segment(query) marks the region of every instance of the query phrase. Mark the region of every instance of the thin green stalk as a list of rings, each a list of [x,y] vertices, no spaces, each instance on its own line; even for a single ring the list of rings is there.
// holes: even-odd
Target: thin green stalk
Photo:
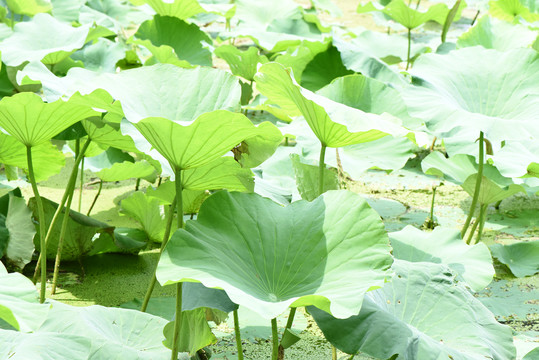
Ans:
[[[337,349],[332,345],[331,344],[332,354],[332,360],[337,360]]]
[[[99,185],[98,191],[97,192],[93,200],[89,209],[88,208],[87,216],[90,216],[90,214],[99,197],[100,196],[103,184],[103,180],[100,180]]]
[[[45,239],[45,243],[47,247],[49,240],[52,235],[52,230],[56,223],[58,219],[60,213],[67,201],[68,196],[74,192],[75,185],[78,172],[78,166],[82,158],[81,154],[80,156],[81,150],[75,160],[67,185],[62,198],[54,214],[46,234]],[[37,280],[37,277],[39,273],[39,267],[41,256],[41,252],[38,260],[38,264],[35,269],[33,278],[34,284]],[[85,152],[91,141],[90,139],[87,139],[83,147],[82,155]]]
[[[171,360],[177,360],[178,356],[178,339],[181,327],[182,311],[182,282],[176,284],[176,301],[175,312],[176,316],[175,317],[174,330],[172,350]]]
[[[469,233],[468,232],[468,236],[466,240],[466,244],[467,244],[471,245],[473,236],[476,230],[479,223],[478,221],[475,221],[472,226]]]
[[[141,179],[139,178],[137,178],[135,186],[135,191],[138,191],[140,186]]]
[[[45,256],[42,256],[40,261],[41,267],[40,302],[41,303],[45,302],[46,283],[46,256],[45,227],[45,218],[42,200],[38,190],[37,185],[35,178],[33,165],[32,158],[32,148],[29,144],[27,147],[28,177],[29,178],[33,191],[38,211],[38,219],[40,231],[40,250],[41,254],[45,254]]]
[[[410,62],[411,48],[411,29],[408,29],[408,41],[407,56],[407,60],[406,69],[404,70],[408,70],[410,66]]]
[[[324,191],[324,175],[325,165],[324,160],[325,162],[325,157],[326,145],[322,144],[320,153],[319,166],[319,195],[322,195]]]
[[[478,170],[477,177],[473,196],[472,201],[468,215],[464,225],[461,231],[461,236],[463,239],[469,226],[477,204],[478,200],[481,183],[483,175],[484,150],[483,144],[484,134],[481,130],[479,138],[479,149]]]
[[[480,10],[478,10],[471,23],[470,26],[473,26],[477,19],[480,13]]]
[[[277,326],[277,322],[276,318],[272,318],[274,319],[271,319],[272,333],[272,342],[273,346],[272,351],[272,360],[278,360],[278,354],[279,342]]]
[[[15,23],[14,17],[14,13],[12,10],[10,15],[11,23],[11,28],[13,31]]]
[[[84,153],[82,153],[81,165],[80,176],[80,188],[79,195],[78,212],[81,212],[82,202],[82,196],[84,180]]]
[[[421,0],[418,0],[416,4],[416,6],[415,10],[418,10]]]
[[[52,287],[51,291],[51,295],[54,295],[56,291],[58,273],[61,260],[61,255],[63,248],[63,244],[65,237],[65,232],[66,232],[70,209],[73,197],[73,191],[69,196],[66,204],[64,216],[62,221],[60,234],[58,243],[54,269]]]
[[[182,283],[177,283],[176,306],[176,315],[174,327],[174,332],[172,354],[172,359],[176,360],[178,355],[178,350],[177,345],[179,334],[181,327],[182,313],[181,315],[182,303]],[[182,173],[180,168],[174,166],[175,170],[175,179],[176,197],[177,215],[177,219],[178,229],[183,228],[183,207],[182,190],[183,192],[182,183]]]
[[[233,311],[234,323],[235,334],[237,350],[238,354],[238,360],[242,360],[244,359],[242,345],[240,329],[238,315],[238,311],[237,309]]]
[[[352,360],[355,356],[355,354],[352,354],[348,359],[348,360]]]
[[[156,282],[156,272],[158,263],[170,236],[171,228],[174,216],[174,209],[176,205],[176,199],[175,197],[170,207],[166,222],[166,226],[157,261],[154,268],[153,275],[147,290],[141,309],[142,312],[145,312],[154,289]]]
[[[488,204],[482,204],[480,210],[479,217],[478,221],[479,225],[478,231],[475,240],[471,245],[478,243],[481,239],[484,226],[486,218],[487,208],[488,210]]]
[[[293,307],[290,310],[288,319],[285,328],[285,332],[286,330],[287,329],[291,329],[295,315],[296,311],[297,308]]]

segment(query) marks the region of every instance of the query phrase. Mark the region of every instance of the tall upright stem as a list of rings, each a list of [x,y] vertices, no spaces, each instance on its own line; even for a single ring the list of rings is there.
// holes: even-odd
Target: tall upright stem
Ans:
[[[271,319],[272,333],[272,345],[273,343],[272,352],[272,360],[278,360],[278,353],[279,343],[277,326],[277,322],[276,318],[272,318],[274,319]]]
[[[32,159],[32,147],[29,145],[27,145],[28,178],[29,178],[33,191],[38,211],[38,219],[40,231],[40,251],[42,255],[40,263],[41,265],[41,273],[40,296],[40,303],[43,303],[45,300],[46,286],[46,253],[45,230],[45,218],[42,200],[38,190],[34,172],[33,164]]]
[[[244,359],[242,346],[240,329],[238,315],[238,311],[237,309],[233,311],[234,323],[235,334],[237,350],[238,352],[238,360],[242,360]]]
[[[82,204],[82,196],[84,181],[84,153],[82,152],[82,156],[80,164],[81,166],[80,175],[80,188],[79,195],[78,212],[81,212]]]
[[[479,226],[478,230],[477,235],[474,242],[470,244],[473,244],[471,245],[478,243],[481,239],[484,226],[486,218],[487,208],[488,210],[488,204],[482,204],[481,206],[478,220]]]
[[[172,360],[176,360],[178,355],[178,346],[177,346],[179,334],[181,328],[182,314],[182,284],[181,282],[177,284],[176,305],[176,314],[174,327],[174,331],[172,353]],[[181,229],[183,226],[183,218],[182,179],[182,173],[180,168],[174,166],[175,172],[176,203],[177,209],[177,219],[178,229]]]
[[[408,70],[410,66],[410,62],[411,48],[411,29],[408,29],[408,41],[407,56],[407,60],[406,69],[404,70]]]
[[[162,241],[158,258],[154,268],[153,275],[147,290],[141,309],[142,312],[145,312],[154,289],[156,282],[156,272],[159,261],[162,253],[167,243],[170,236],[171,228],[174,216],[174,209],[176,205],[176,196],[170,206],[169,212],[167,216],[167,220],[165,230]]]
[[[337,348],[336,350],[335,346],[331,345],[332,353],[332,360],[337,360]]]
[[[90,216],[91,212],[97,201],[101,193],[103,184],[103,180],[100,180],[98,190],[88,210],[87,215],[88,216]]]
[[[320,153],[319,164],[319,196],[320,194],[321,196],[324,191],[324,175],[325,165],[324,160],[325,162],[325,157],[326,145],[322,144]]]
[[[282,344],[283,337],[285,336],[286,332],[287,329],[291,329],[295,315],[296,311],[296,308],[294,307],[292,308],[290,308],[290,310],[287,322],[284,329],[283,336],[279,344],[279,354],[281,354],[281,356],[284,356],[284,348]]]
[[[478,201],[479,193],[483,175],[484,150],[483,143],[484,138],[484,134],[481,130],[479,138],[479,151],[478,166],[478,170],[474,192],[473,196],[472,201],[468,215],[464,225],[461,231],[461,236],[463,239],[469,226],[476,207]]]

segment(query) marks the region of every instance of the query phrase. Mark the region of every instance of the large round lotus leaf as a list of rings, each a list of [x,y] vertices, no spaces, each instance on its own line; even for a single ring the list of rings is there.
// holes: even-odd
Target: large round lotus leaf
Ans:
[[[202,13],[207,11],[201,6],[197,0],[175,0],[171,1],[159,0],[143,0],[139,3],[146,3],[154,9],[156,13],[160,15],[167,16],[176,17],[183,20],[187,19],[197,14]]]
[[[203,114],[190,124],[185,126],[163,118],[147,118],[139,122],[135,126],[152,146],[173,166],[183,170],[202,166],[220,157],[230,151],[244,140],[257,136],[273,138],[276,130],[274,125],[269,124],[264,126],[255,127],[249,119],[242,114],[221,110],[217,110]],[[150,151],[146,148],[138,148],[143,152]],[[139,146],[136,140],[135,145]]]
[[[496,152],[492,157],[494,164],[499,170],[502,175],[509,177],[517,177],[532,176],[539,177],[539,142],[535,141],[508,141],[503,148]]]
[[[87,117],[98,115],[98,113],[88,106],[84,105],[75,104],[69,101],[64,101],[60,99],[51,103],[44,103],[40,97],[33,93],[24,92],[10,97],[4,97],[0,102],[0,125],[3,129],[22,143],[27,146],[36,146],[49,140],[57,134],[77,122]]]
[[[508,266],[513,274],[518,277],[531,276],[539,272],[539,241],[524,241],[515,243],[508,245],[495,244],[490,247],[492,253],[499,261]]]
[[[412,262],[432,262],[446,265],[458,274],[459,278],[463,280],[475,291],[479,291],[485,288],[491,282],[495,272],[492,263],[492,259],[486,244],[480,243],[472,246],[465,244],[460,235],[460,231],[448,228],[436,227],[433,232],[424,232],[412,226],[406,226],[403,230],[389,234],[395,258]]]
[[[352,354],[361,351],[377,358],[388,359],[397,354],[399,359],[408,360],[473,360],[486,359],[501,360],[514,359],[516,355],[511,328],[496,322],[493,314],[472,295],[464,285],[455,280],[454,274],[445,266],[431,263],[414,263],[398,260],[392,265],[397,275],[381,289],[366,294],[360,313],[345,320],[336,319],[330,315],[313,307],[308,308],[327,339],[340,350]]]
[[[222,191],[212,195],[203,203],[197,221],[187,221],[186,227],[175,232],[168,244],[158,265],[157,278],[162,285],[182,281],[198,281],[209,287],[223,288],[233,302],[251,309],[266,318],[274,318],[291,306],[296,307],[314,305],[343,319],[359,312],[364,293],[373,287],[382,286],[392,263],[387,236],[380,218],[359,195],[346,191],[329,191],[312,202],[298,201],[286,207],[255,194],[231,193]]]
[[[45,13],[39,13],[32,20],[16,24],[12,35],[0,44],[0,50],[2,54],[2,62],[9,66],[17,66],[27,61],[41,61],[46,64],[55,64],[66,58],[76,50],[82,48],[86,41],[86,38],[89,30],[89,26],[82,26],[75,28],[57,20],[50,15]]]
[[[539,140],[539,123],[536,119],[539,112],[539,52],[529,49],[518,49],[505,52],[482,48],[477,46],[453,51],[446,55],[428,54],[420,56],[415,63],[412,72],[415,86],[411,86],[403,95],[411,115],[424,120],[428,128],[439,136],[444,137],[452,130],[459,127],[475,130],[475,138],[469,138],[470,142],[475,141],[480,131],[484,132],[486,138],[492,142],[500,142],[506,140]]]
[[[483,16],[476,24],[466,32],[461,35],[457,41],[457,47],[461,48],[479,45],[489,49],[494,49],[502,51],[530,46],[534,42],[537,37],[537,32],[530,29],[523,25],[517,24],[513,24],[487,16]]]
[[[54,99],[64,94],[71,94],[77,91],[86,94],[101,88],[112,94],[113,98],[120,101],[126,118],[131,122],[137,122],[148,117],[162,117],[176,121],[192,121],[203,113],[219,109],[237,111],[240,107],[241,88],[236,77],[225,71],[206,67],[201,67],[194,69],[185,69],[169,64],[159,64],[128,70],[115,74],[97,73],[80,68],[72,68],[65,77],[59,78],[53,75],[40,64],[30,63],[18,76],[18,82],[27,75],[30,79],[40,81],[43,85],[44,91],[48,99]]]
[[[277,104],[291,116],[303,115],[311,128],[322,144],[329,147],[337,147],[376,140],[389,134],[395,135],[404,133],[399,120],[389,114],[377,115],[364,112],[336,102],[325,97],[313,93],[296,85],[285,68],[277,63],[269,63],[261,66],[255,77],[257,89],[271,101]]]

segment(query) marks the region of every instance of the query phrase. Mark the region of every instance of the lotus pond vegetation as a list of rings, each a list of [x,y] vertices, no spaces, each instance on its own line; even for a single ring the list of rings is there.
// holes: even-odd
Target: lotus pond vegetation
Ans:
[[[360,1],[356,0],[0,0],[0,360],[224,359],[534,360],[539,359],[539,5],[535,0]]]

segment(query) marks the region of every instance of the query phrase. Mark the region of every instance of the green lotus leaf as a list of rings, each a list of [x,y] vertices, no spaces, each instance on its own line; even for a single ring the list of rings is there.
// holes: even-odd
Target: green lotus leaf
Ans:
[[[492,158],[494,164],[499,170],[501,174],[507,177],[517,177],[530,176],[539,177],[539,144],[535,141],[508,141],[503,148],[496,152]]]
[[[497,323],[492,313],[479,302],[468,290],[465,285],[455,281],[455,276],[446,266],[429,263],[412,263],[399,260],[394,263],[393,267],[397,275],[381,289],[367,293],[360,313],[343,320],[334,318],[330,315],[313,307],[308,308],[327,339],[340,350],[352,354],[361,351],[375,357],[387,359],[397,354],[404,360],[425,359],[448,359],[470,360],[488,357],[499,360],[516,358],[511,329],[507,326]]]
[[[319,167],[314,165],[306,164],[302,162],[299,155],[295,154],[290,155],[295,174],[297,187],[302,199],[309,201],[316,199],[320,195],[319,184]],[[323,192],[339,189],[339,182],[338,180],[337,173],[324,168],[324,177]]]
[[[215,49],[214,54],[228,63],[232,74],[242,77],[247,80],[252,81],[254,80],[254,76],[257,71],[257,67],[258,63],[264,63],[268,61],[264,55],[259,55],[259,50],[255,47],[249,47],[247,50],[243,51],[232,45],[224,45]]]
[[[536,85],[539,81],[539,53],[530,49],[519,49],[501,52],[476,46],[453,51],[445,55],[429,54],[420,56],[413,66],[414,86],[410,87],[403,95],[411,115],[425,121],[428,128],[438,136],[445,137],[450,131],[460,128],[471,130],[475,137],[468,142],[473,142],[482,130],[490,143],[499,143],[505,140],[533,140],[539,138],[539,123],[534,119],[539,110],[539,90]],[[481,62],[474,61],[480,57]]]
[[[295,84],[285,69],[279,63],[269,63],[261,66],[255,78],[258,90],[286,111],[292,116],[303,115],[311,128],[322,144],[329,147],[339,147],[356,143],[373,141],[389,134],[398,134],[403,132],[398,120],[391,116],[380,116],[363,112],[335,102],[322,96],[317,95]]]
[[[63,244],[62,260],[69,261],[77,260],[91,252],[95,238],[103,233],[112,233],[114,228],[107,224],[96,220],[74,211],[70,209],[68,223]],[[47,259],[54,259],[56,256],[61,227],[60,222],[57,222],[52,230],[52,235],[47,244]],[[42,197],[45,219],[46,228],[49,227],[53,216],[59,204]],[[29,200],[28,206],[33,212],[36,218],[37,211],[35,197]],[[34,243],[36,250],[40,250],[39,237],[39,228],[35,228],[38,232],[34,239]],[[62,217],[65,211],[64,208],[61,214]]]
[[[25,199],[10,193],[6,195],[9,199],[6,213],[2,212],[5,217],[5,227],[8,231],[9,237],[4,255],[12,264],[21,269],[32,260],[34,249],[33,239],[36,232],[32,219],[32,213],[26,205]]]
[[[236,77],[225,71],[206,67],[201,67],[194,69],[184,69],[168,64],[158,64],[124,71],[117,74],[100,74],[79,68],[72,68],[66,77],[60,78],[53,76],[42,67],[34,65],[21,73],[19,79],[25,76],[42,82],[46,96],[51,98],[65,94],[71,94],[79,91],[84,94],[90,93],[96,89],[104,89],[115,99],[120,101],[126,118],[131,122],[136,122],[149,117],[162,117],[175,121],[192,121],[204,113],[219,109],[237,111],[240,107],[241,88]],[[192,86],[180,86],[176,84],[192,84]]]
[[[284,208],[270,200],[254,194],[230,193],[222,191],[211,196],[203,203],[197,221],[188,221],[185,228],[174,233],[165,250],[158,265],[157,278],[162,285],[182,281],[199,281],[208,287],[218,287],[224,289],[233,302],[251,309],[266,318],[274,318],[290,306],[299,307],[313,304],[342,318],[357,312],[361,306],[361,298],[368,289],[382,285],[392,261],[384,229],[379,217],[358,195],[345,191],[329,191],[312,202],[298,201]]]
[[[216,342],[218,340],[212,332],[206,319],[206,310],[203,308],[198,308],[193,310],[182,311],[182,321],[180,330],[180,334],[178,338],[178,351],[183,352],[188,352],[191,356],[195,355],[198,350],[203,348]],[[174,321],[170,322],[164,327],[163,332],[166,338],[164,345],[172,349],[174,326]]]
[[[475,25],[466,32],[461,35],[457,41],[457,47],[459,48],[475,46],[479,45],[489,49],[495,49],[501,51],[525,47],[529,47],[533,43],[537,37],[537,32],[530,29],[525,26],[517,24],[512,24],[487,16],[483,16]]]
[[[449,11],[448,6],[442,3],[435,4],[430,6],[427,11],[423,13],[412,9],[401,0],[393,0],[384,8],[383,12],[388,15],[394,20],[409,29],[414,29],[427,22],[432,20],[442,24],[444,23]]]
[[[194,65],[212,66],[212,55],[210,50],[205,47],[212,44],[212,40],[205,32],[201,31],[197,25],[188,23],[175,17],[155,15],[152,20],[148,20],[141,24],[134,36],[136,38],[142,40],[150,41],[152,45],[158,47],[164,45],[169,46],[174,50],[174,54],[181,60],[184,60]],[[136,39],[132,42],[138,43]]]
[[[130,196],[122,200],[120,204],[121,207],[120,212],[136,220],[141,226],[143,231],[145,231],[149,239],[154,242],[162,242],[163,240],[166,224],[165,216],[161,212],[161,202],[158,198],[149,196],[137,191]]]
[[[334,4],[332,0],[311,0],[312,4],[314,5],[316,9],[328,12],[331,16],[336,17],[341,17],[343,14],[341,9],[335,4]]]
[[[43,0],[5,0],[10,10],[15,13],[32,17],[33,16],[39,13],[44,13],[49,12],[52,8],[50,2]]]
[[[46,180],[51,176],[60,173],[65,164],[65,157],[63,153],[59,151],[57,147],[48,142],[46,142],[34,147],[32,151],[34,170],[34,174],[37,182]],[[10,166],[13,166],[28,170],[27,153],[26,147],[14,137],[0,133],[0,163]]]
[[[126,135],[122,135],[118,128],[115,124],[107,123],[96,117],[92,117],[81,121],[84,129],[93,142],[95,142],[103,146],[111,146],[129,152],[138,152],[136,147],[132,138]]]
[[[257,126],[262,135],[257,135],[246,139],[233,151],[236,159],[241,166],[247,168],[253,168],[258,166],[274,154],[274,153],[284,138],[279,129],[270,122],[264,122]]]
[[[107,72],[112,73],[116,71],[116,63],[125,57],[126,47],[119,43],[116,43],[106,39],[100,38],[93,44],[87,46],[71,55],[71,59],[81,61],[84,63],[84,68],[98,72]]]
[[[232,157],[221,157],[205,165],[187,170],[182,173],[182,184],[183,188],[191,190],[214,190],[225,189],[232,191],[252,192],[254,188],[253,174],[250,169],[242,168]]]
[[[148,13],[131,5],[129,1],[101,0],[87,0],[80,9],[79,22],[86,24],[91,24],[95,23],[107,29],[111,29],[114,35],[135,24],[139,24],[151,17]]]
[[[84,25],[77,28],[71,26],[54,19],[51,15],[44,13],[39,13],[30,21],[16,24],[12,35],[0,43],[0,50],[2,53],[2,62],[9,66],[17,66],[27,61],[41,61],[45,64],[54,64],[58,63],[67,57],[76,50],[82,48],[86,41],[86,37],[88,33],[89,27]],[[45,32],[48,36],[42,37]]]
[[[508,245],[495,244],[490,247],[493,256],[497,258],[501,262],[509,267],[511,271],[515,276],[520,277],[531,276],[539,272],[539,263],[537,260],[539,257],[539,241],[529,241],[525,242],[519,242]]]
[[[22,333],[0,329],[0,343],[2,346],[0,349],[0,356],[7,359],[19,360],[28,359],[42,360],[55,359],[60,360],[83,359],[90,359],[91,347],[91,340],[78,335],[71,335],[52,333]]]
[[[99,254],[112,253],[116,253],[137,254],[139,251],[148,246],[148,238],[146,234],[143,230],[133,228],[117,227],[114,230],[113,234],[107,233],[101,234],[93,243],[93,247],[87,256],[91,256]]]
[[[201,205],[206,198],[210,196],[209,192],[201,190],[189,190],[183,189],[182,194],[183,209],[185,214],[197,214]],[[173,181],[168,181],[161,184],[157,189],[149,188],[147,190],[147,195],[158,198],[165,204],[170,205],[175,197],[175,185]]]
[[[201,6],[197,0],[175,0],[171,1],[157,0],[144,0],[143,3],[147,3],[149,5],[154,9],[157,14],[164,16],[176,17],[182,20],[187,19],[197,14],[206,12],[206,10]]]
[[[301,86],[312,91],[316,91],[327,85],[333,80],[342,76],[353,74],[354,72],[346,68],[343,63],[340,52],[334,46],[330,46],[327,50],[319,53],[307,64],[301,74]]]
[[[51,103],[44,103],[38,95],[31,93],[20,93],[10,97],[4,97],[0,102],[0,125],[3,129],[22,143],[27,146],[37,146],[49,140],[54,136],[73,124],[87,117],[93,116],[99,113],[86,106],[73,104],[68,101],[64,101],[60,99]]]
[[[127,161],[113,164],[110,168],[103,169],[96,174],[102,181],[109,182],[120,181],[135,178],[141,178],[153,183],[157,177],[156,169],[146,161],[142,159],[142,161],[133,162]]]
[[[85,168],[90,170],[94,172],[98,172],[104,169],[109,168],[115,164],[127,161],[131,162],[135,161],[133,157],[127,153],[112,147],[110,147],[96,156],[90,157],[85,158]]]
[[[298,84],[301,80],[301,76],[307,64],[313,60],[315,56],[327,50],[331,43],[329,41],[321,42],[304,40],[298,45],[289,47],[283,53],[276,56],[274,61],[283,65],[284,67],[292,69],[293,76]]]
[[[161,63],[162,64],[171,64],[181,68],[190,69],[195,68],[197,65],[193,65],[187,61],[179,59],[175,52],[174,48],[170,46],[166,45],[157,46],[153,44],[150,40],[145,40],[135,39],[128,42],[140,45],[146,48],[153,56],[147,59],[144,63],[145,66],[149,66]]]
[[[482,243],[471,246],[462,241],[460,231],[448,228],[436,227],[433,232],[427,233],[409,225],[400,231],[389,233],[391,244],[393,248],[393,254],[395,258],[412,262],[430,262],[446,265],[456,273],[458,278],[463,280],[475,291],[479,291],[485,288],[491,281],[495,272],[493,267],[490,253],[486,245]]]
[[[505,187],[500,186],[491,180],[484,176],[482,178],[478,201],[481,204],[490,204],[495,203],[516,194],[520,192],[527,193],[523,186],[515,184],[511,184]],[[477,180],[477,174],[471,174],[462,185],[462,187],[470,196],[474,195],[475,188]]]
[[[539,21],[539,15],[537,12],[533,12],[525,5],[521,1],[517,0],[496,0],[489,2],[489,14],[495,17],[505,21],[512,22],[519,17],[529,22]]]
[[[248,118],[242,114],[221,110],[217,110],[212,112],[204,113],[189,125],[185,126],[163,118],[147,118],[134,125],[153,147],[174,167],[185,170],[205,165],[223,155],[245,140],[257,136],[273,138],[275,133],[271,130],[274,126],[263,126],[255,127]],[[139,148],[143,153],[145,149]]]

